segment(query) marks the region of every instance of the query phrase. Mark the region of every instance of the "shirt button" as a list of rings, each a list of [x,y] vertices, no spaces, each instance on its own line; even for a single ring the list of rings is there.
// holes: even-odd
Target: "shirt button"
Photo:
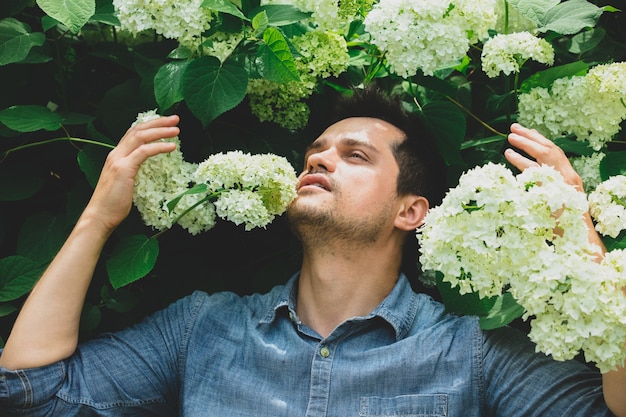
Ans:
[[[320,354],[323,358],[327,358],[330,354],[330,350],[325,346],[320,349]]]

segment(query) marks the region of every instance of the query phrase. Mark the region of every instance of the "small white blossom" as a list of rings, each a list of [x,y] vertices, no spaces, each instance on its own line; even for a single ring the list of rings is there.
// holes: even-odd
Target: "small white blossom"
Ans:
[[[600,164],[605,155],[603,152],[595,152],[591,155],[570,158],[570,162],[575,170],[580,176],[583,182],[585,192],[589,193],[595,189],[598,184],[602,182],[600,174]]]
[[[554,64],[554,49],[545,39],[539,38],[528,32],[519,32],[521,33],[503,34],[499,34],[488,40],[484,44],[481,58],[483,71],[491,78],[498,76],[501,72],[507,75],[520,72],[520,65],[528,59],[549,65]]]
[[[594,191],[590,193],[588,197],[590,208],[590,214],[596,222],[595,227],[599,233],[615,238],[619,235],[621,231],[626,229],[626,176],[621,175],[611,177],[597,186]]]

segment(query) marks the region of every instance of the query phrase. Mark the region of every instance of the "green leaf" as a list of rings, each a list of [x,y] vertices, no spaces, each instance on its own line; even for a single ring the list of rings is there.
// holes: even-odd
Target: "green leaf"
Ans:
[[[18,236],[16,252],[17,255],[26,257],[40,264],[46,264],[52,260],[63,244],[67,236],[63,222],[48,212],[41,212],[32,215],[26,219],[21,228]]]
[[[558,145],[562,150],[568,153],[573,153],[578,155],[591,156],[594,152],[593,148],[590,147],[588,142],[579,141],[574,139],[571,137],[562,137],[554,139],[554,143]]]
[[[189,64],[183,78],[183,89],[185,100],[193,114],[200,119],[205,127],[220,115],[237,106],[244,98],[247,92],[248,76],[246,71],[241,65],[227,61],[223,64],[215,57],[207,56],[195,60]]]
[[[26,294],[30,291],[41,275],[44,268],[28,258],[21,256],[11,256],[6,258],[0,259],[0,302],[12,301]]]
[[[77,155],[78,164],[82,172],[84,173],[87,180],[91,187],[94,189],[98,181],[101,171],[110,149],[92,145],[86,145]]]
[[[598,28],[592,29],[579,33],[571,38],[571,44],[568,49],[569,52],[576,54],[580,54],[591,51],[599,45],[602,40],[606,37],[606,31],[602,28]]]
[[[0,202],[17,201],[28,199],[42,189],[46,181],[46,174],[40,166],[32,166],[21,161],[13,159],[4,160],[0,165]]]
[[[54,131],[59,129],[62,124],[62,116],[51,111],[47,108],[43,106],[31,105],[15,105],[0,111],[0,121],[8,127],[19,132],[31,132],[43,129],[49,131]]]
[[[118,244],[114,248],[110,258],[106,261],[106,268],[109,276],[109,280],[115,290],[127,285],[145,276],[151,271],[155,264],[159,253],[159,247],[157,239],[151,239],[143,235],[134,235],[122,238]]]
[[[259,34],[259,35],[265,31],[268,28],[269,24],[269,19],[266,12],[264,11],[263,11],[257,14],[256,14],[252,20],[252,27],[255,31],[255,34]]]
[[[590,65],[582,61],[574,62],[540,71],[527,78],[520,86],[520,90],[524,93],[528,93],[533,88],[538,87],[549,88],[556,79],[575,76],[585,75],[588,70]]]
[[[464,163],[461,156],[460,149],[465,135],[466,127],[466,120],[459,108],[451,103],[442,101],[436,101],[425,104],[422,109],[425,121],[431,132],[435,132],[436,144],[445,161],[449,165],[455,165]]]
[[[542,19],[544,24],[539,30],[544,32],[550,30],[563,35],[569,35],[574,34],[587,27],[592,27],[596,25],[604,10],[585,0],[569,0],[561,3],[549,10]]]
[[[37,0],[37,4],[46,14],[67,26],[72,33],[78,33],[80,30],[95,12],[95,0]]]
[[[479,322],[482,330],[489,330],[499,328],[507,325],[515,319],[521,317],[525,310],[521,305],[520,306],[510,293],[506,293],[497,297],[493,306],[486,316],[480,318]]]
[[[91,16],[90,21],[95,22],[103,23],[112,26],[120,26],[120,22],[118,18],[115,13],[115,9],[112,3],[108,3],[99,6],[96,3],[96,9],[93,15]]]
[[[491,310],[495,302],[496,297],[481,299],[477,293],[472,293],[460,294],[458,286],[452,287],[450,283],[443,281],[441,273],[437,272],[436,285],[447,311],[453,312],[460,315],[484,315]]]
[[[30,27],[27,25],[13,18],[0,19],[0,65],[4,65],[23,61],[29,54],[32,47],[44,45],[45,40],[45,35],[42,33],[30,33]]]
[[[310,17],[311,13],[307,12],[303,12],[294,6],[283,4],[284,5],[277,4],[275,5],[265,5],[255,9],[252,13],[253,16],[257,16],[260,12],[265,12],[268,20],[268,25],[277,26],[284,26],[300,22]]]
[[[0,317],[4,317],[9,315],[18,310],[16,307],[10,304],[0,304]]]
[[[114,311],[122,313],[130,311],[137,305],[138,301],[137,297],[129,290],[124,288],[119,289],[111,293],[108,286],[103,286],[101,290],[101,299],[104,306]]]
[[[189,195],[197,194],[206,192],[208,188],[207,184],[201,183],[202,184],[197,184],[187,190],[168,202],[167,205],[168,211],[171,212],[175,208],[178,203],[184,196]]]
[[[72,112],[60,112],[58,113],[62,118],[62,124],[67,126],[68,125],[80,125],[87,124],[95,120],[95,116],[78,113]]]
[[[175,61],[167,63],[159,68],[154,78],[154,92],[157,103],[163,112],[168,109],[173,105],[184,99],[183,88],[183,76],[190,62],[186,61]]]
[[[498,135],[472,140],[464,141],[461,145],[462,150],[493,143],[502,142],[506,141],[506,137]]]
[[[89,332],[93,330],[99,325],[101,321],[102,315],[100,307],[91,304],[87,302],[83,307],[81,314],[80,323],[80,332],[82,333]]]
[[[511,5],[523,16],[537,24],[541,24],[547,11],[559,4],[561,0],[509,0],[509,4]]]
[[[266,79],[279,83],[285,83],[293,81],[300,81],[300,79],[293,56],[290,50],[289,46],[284,37],[278,29],[271,27],[265,30],[263,37],[265,43],[260,45],[257,53],[256,64],[260,75]]]
[[[607,153],[606,155],[602,160],[600,164],[600,168],[601,178],[605,180],[612,176],[622,175],[626,175],[626,151],[618,151]]]
[[[237,7],[237,6],[228,0],[204,0],[200,7],[212,9],[211,10],[225,13],[230,14],[245,20],[249,20]]]

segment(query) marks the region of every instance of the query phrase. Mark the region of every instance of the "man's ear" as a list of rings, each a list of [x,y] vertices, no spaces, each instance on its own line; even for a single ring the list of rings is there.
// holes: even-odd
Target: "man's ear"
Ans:
[[[395,219],[394,224],[398,229],[409,231],[416,229],[422,225],[429,208],[429,202],[425,197],[414,195],[407,195],[402,197],[401,198],[401,204]]]

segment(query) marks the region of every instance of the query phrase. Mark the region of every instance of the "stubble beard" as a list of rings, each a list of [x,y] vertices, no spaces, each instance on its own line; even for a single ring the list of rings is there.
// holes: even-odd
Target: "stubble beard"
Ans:
[[[389,210],[379,210],[375,213],[363,213],[359,218],[349,217],[340,213],[336,208],[336,204],[328,205],[324,207],[314,206],[310,204],[301,204],[296,200],[288,207],[287,216],[291,230],[301,242],[305,248],[332,248],[334,243],[339,243],[347,249],[363,248],[374,244],[383,231],[389,219]],[[335,194],[335,201],[340,197]]]

